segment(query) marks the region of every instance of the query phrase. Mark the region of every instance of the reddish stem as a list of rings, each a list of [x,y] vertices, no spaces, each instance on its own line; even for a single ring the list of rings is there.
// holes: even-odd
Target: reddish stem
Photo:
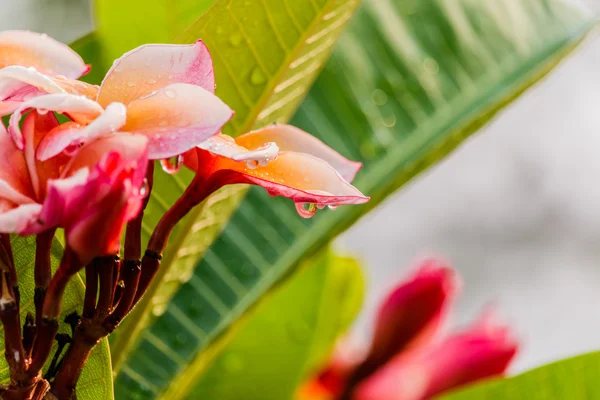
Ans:
[[[154,162],[149,160],[146,174],[147,192],[140,211],[137,217],[129,222],[126,229],[124,252],[124,260],[140,260],[142,248],[141,241],[142,222],[145,208],[146,208],[150,198],[150,196],[153,186]]]
[[[96,309],[96,305],[98,292],[98,274],[95,263],[96,262],[92,261],[85,267],[86,283],[83,311],[82,312],[82,317],[87,318],[92,317]]]
[[[36,312],[36,323],[38,326],[41,322],[42,316],[42,310],[46,293],[52,277],[51,266],[51,248],[56,229],[51,229],[41,233],[36,236],[36,251],[34,275],[35,286],[34,301]]]
[[[11,380],[16,383],[22,381],[27,378],[25,371],[25,353],[22,342],[19,310],[10,281],[10,277],[8,272],[3,272],[0,277],[1,281],[0,306],[0,318],[4,328],[5,356],[9,365]]]
[[[133,306],[135,297],[137,291],[141,273],[141,263],[136,260],[125,260],[122,267],[122,277],[124,286],[117,306],[113,313],[108,317],[104,323],[105,328],[110,332],[112,332],[129,312]]]

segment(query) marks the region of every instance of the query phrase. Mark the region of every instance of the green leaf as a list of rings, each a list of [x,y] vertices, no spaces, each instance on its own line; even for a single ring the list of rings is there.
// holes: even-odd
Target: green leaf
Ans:
[[[77,388],[77,399],[82,400],[108,400],[114,398],[110,352],[107,339],[103,339],[92,352],[78,383]],[[33,301],[34,287],[35,236],[23,237],[16,236],[11,239],[18,276],[19,287],[20,291],[21,319],[23,324],[28,311],[36,314]],[[85,286],[80,276],[76,275],[68,284],[64,295],[61,319],[73,311],[80,311],[83,302]],[[63,247],[56,238],[52,244],[51,254],[53,273],[58,266],[63,252]],[[9,383],[9,368],[4,358],[0,356],[0,383]],[[70,326],[61,322],[60,331],[64,333],[70,333]],[[3,328],[0,334],[3,348],[4,333]],[[54,353],[53,351],[47,364],[48,366]]]
[[[181,375],[160,395],[156,395],[161,381],[153,380],[141,386],[137,379],[126,378],[116,387],[118,399],[155,398],[174,400],[186,398],[199,399],[239,400],[243,392],[243,400],[272,400],[291,399],[298,386],[310,372],[314,372],[316,359],[320,365],[330,353],[336,339],[341,332],[345,331],[360,309],[364,286],[361,271],[357,262],[350,258],[335,256],[328,252],[323,252],[303,263],[302,267],[258,306],[229,334],[231,339],[215,358],[206,353],[199,354],[185,374]],[[175,315],[182,311],[189,311],[193,304],[174,304],[169,306],[168,314]],[[179,333],[173,343],[180,341],[180,347],[186,347],[187,338],[194,332]],[[143,366],[150,371],[160,364],[152,358]],[[166,330],[161,338],[169,342]],[[188,285],[199,284],[193,279]]]
[[[290,118],[323,65],[341,31],[359,4],[359,0],[220,0],[174,41],[181,43],[192,43],[200,37],[212,52],[216,72],[217,94],[236,111],[236,115],[224,130],[233,136],[276,121],[283,122]],[[220,232],[241,200],[247,189],[243,186],[230,186],[217,193],[208,200],[205,206],[194,210],[175,230],[163,258],[161,269],[147,293],[111,340],[114,368],[119,369],[133,343],[137,341],[141,332],[154,315],[160,315],[183,282],[190,278],[200,257]],[[141,19],[134,15],[133,23],[129,22],[134,8],[127,6],[124,11],[122,0],[105,0],[98,3],[100,8],[97,33],[79,42],[82,47],[76,49],[85,54],[93,53],[93,47],[99,48],[104,57],[112,57],[134,45],[153,40],[165,40],[166,36],[153,34],[155,17],[163,14],[151,11]],[[191,173],[187,170],[171,176],[158,170],[155,175],[155,186],[144,220],[144,240],[148,239],[154,226],[167,209],[182,193],[191,178]],[[135,8],[137,12],[145,7]]]
[[[292,272],[304,256],[320,249],[367,211],[421,171],[441,159],[526,89],[543,77],[580,42],[593,25],[592,19],[578,13],[560,0],[496,1],[462,0],[368,0],[358,13],[293,121],[350,158],[364,161],[364,168],[356,181],[357,186],[373,198],[367,206],[349,206],[320,212],[310,221],[299,219],[290,200],[270,198],[260,187],[252,189],[226,229],[206,253],[193,275],[194,285],[182,285],[165,314],[144,332],[140,346],[132,355],[116,382],[153,382],[159,390],[175,377],[175,383],[184,379],[196,355],[205,352],[207,358],[216,356],[236,325],[235,321],[280,281]],[[178,345],[176,335],[167,332],[195,332],[182,348]],[[339,18],[345,12],[341,9],[322,16],[327,20]],[[304,65],[311,64],[310,57],[305,57]],[[217,72],[226,67],[217,64]]]
[[[442,396],[439,400],[501,399],[553,400],[558,399],[581,400],[590,400],[600,398],[600,387],[598,383],[600,378],[600,351],[578,356],[546,365],[508,379],[497,379],[478,384],[448,395]]]

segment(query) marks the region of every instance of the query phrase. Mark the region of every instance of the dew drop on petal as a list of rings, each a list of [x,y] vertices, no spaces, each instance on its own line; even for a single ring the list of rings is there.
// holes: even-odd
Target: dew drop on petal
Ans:
[[[157,83],[157,80],[155,79],[151,79],[153,78],[149,79],[146,82],[147,84],[152,85]]]
[[[339,207],[336,205],[328,205],[328,208],[331,210],[335,210]]]
[[[306,219],[311,218],[315,215],[317,210],[317,206],[315,204],[311,203],[297,203],[295,204],[296,210],[300,216],[301,217]]]
[[[136,83],[134,82],[128,82],[127,85],[129,87],[135,87],[136,85]]]
[[[183,164],[183,155],[178,155],[178,156],[160,160],[160,162],[162,169],[166,172],[170,174],[174,174],[178,172],[181,168]]]
[[[47,114],[49,112],[48,109],[40,108],[38,109],[37,110],[38,114],[43,115]]]
[[[259,163],[257,160],[247,160],[246,162],[246,166],[250,169],[256,169],[258,167]]]
[[[176,95],[175,91],[171,89],[168,89],[164,91],[166,97],[171,98],[175,98],[176,96]]]

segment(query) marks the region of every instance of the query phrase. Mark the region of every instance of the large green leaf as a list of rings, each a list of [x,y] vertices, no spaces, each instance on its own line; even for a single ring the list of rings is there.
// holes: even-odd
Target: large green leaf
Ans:
[[[332,46],[359,4],[359,0],[220,0],[174,41],[181,43],[192,43],[201,37],[213,53],[218,95],[237,112],[224,131],[234,135],[277,121],[285,121],[290,118],[326,59]],[[153,315],[160,315],[181,284],[190,278],[201,255],[220,232],[245,193],[245,186],[231,186],[215,194],[203,206],[196,209],[174,231],[157,276],[141,302],[123,323],[112,343],[114,367],[119,369],[129,349]],[[95,51],[106,59],[115,56],[139,43],[156,40],[168,40],[172,38],[153,25],[162,14],[160,10],[147,13],[141,1],[134,1],[124,7],[122,0],[104,0],[98,2],[98,32],[74,44],[79,52],[93,56]],[[157,221],[182,193],[192,174],[186,170],[172,176],[157,170],[155,177],[155,188],[144,219],[144,240],[148,238]],[[133,15],[141,10],[145,10],[143,16]],[[109,64],[106,60],[100,63],[101,68]],[[167,2],[165,7],[171,7],[171,2]]]
[[[298,218],[290,201],[271,198],[260,189],[253,189],[226,229],[207,252],[194,273],[194,283],[183,286],[174,298],[174,304],[192,304],[186,313],[176,305],[144,332],[142,340],[117,382],[165,382],[178,375],[176,382],[183,380],[196,353],[205,352],[212,357],[230,337],[226,334],[235,326],[236,319],[295,268],[305,255],[321,248],[387,195],[428,166],[439,160],[467,137],[476,131],[512,100],[545,75],[577,45],[591,28],[593,22],[558,0],[496,1],[462,0],[369,0],[364,4],[293,121],[351,158],[365,161],[364,168],[355,183],[373,199],[368,206],[340,207],[337,211],[321,211],[310,222]],[[180,346],[176,335],[167,332],[200,332]],[[148,359],[153,360],[153,370],[140,369]],[[325,18],[334,18],[340,14],[335,12]]]
[[[497,379],[489,381],[440,397],[440,400],[503,399],[552,400],[560,399],[579,400],[591,400],[600,398],[600,352],[594,352],[549,364],[508,379]]]
[[[103,339],[93,351],[79,380],[77,387],[77,398],[81,400],[108,400],[114,398],[110,352],[107,339]],[[21,319],[23,323],[25,316],[28,312],[35,313],[35,307],[33,302],[34,286],[35,237],[13,237],[12,244],[18,276],[21,299]],[[85,287],[80,276],[76,275],[68,284],[64,295],[61,319],[74,311],[81,312]],[[55,271],[60,262],[62,256],[63,248],[59,241],[55,240],[52,247],[51,256],[53,271]],[[0,356],[0,383],[7,383],[9,379],[9,368],[4,358]],[[61,322],[60,331],[64,333],[70,333],[70,326]],[[3,348],[4,332],[3,328],[0,337]]]
[[[201,399],[239,400],[242,392],[244,400],[273,400],[290,399],[308,371],[313,372],[316,358],[321,362],[328,355],[338,335],[345,330],[359,311],[363,292],[362,274],[356,261],[324,252],[303,263],[304,267],[274,291],[268,299],[253,310],[231,335],[232,339],[216,358],[204,352],[193,361],[187,373],[174,382],[165,390],[165,384],[160,375],[143,385],[134,378],[126,378],[116,387],[117,399],[156,398],[175,400],[184,398]],[[196,305],[189,302],[183,304],[175,302],[169,306],[167,314],[174,316],[195,310]],[[150,378],[156,369],[160,369],[161,362],[148,355],[149,359],[141,364]],[[177,332],[176,347],[185,347],[189,339],[194,336],[194,331]],[[162,332],[161,337],[168,337],[171,332]],[[193,278],[189,285],[199,284]],[[163,389],[162,395],[155,395]]]

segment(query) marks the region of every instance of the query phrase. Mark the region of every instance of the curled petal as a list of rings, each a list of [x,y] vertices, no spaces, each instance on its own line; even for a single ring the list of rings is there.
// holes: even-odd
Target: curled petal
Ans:
[[[32,226],[36,225],[41,211],[42,206],[36,203],[25,204],[1,213],[0,214],[0,233],[9,233],[26,234],[25,232]]]
[[[48,76],[39,72],[32,67],[27,68],[22,66],[7,66],[0,71],[0,100],[6,99],[12,96],[17,92],[25,87],[31,86],[38,89],[43,92],[48,93],[60,93],[65,91]]]
[[[147,95],[170,84],[177,83],[185,83],[199,86],[214,94],[215,85],[212,61],[210,54],[203,42],[198,41],[192,45],[175,45],[155,44],[143,45],[125,54],[115,62],[102,83],[98,99],[100,104],[104,105],[117,101],[127,104],[134,100]]]
[[[143,134],[149,138],[148,152],[150,159],[163,159],[179,155],[193,148],[211,136],[219,132],[224,124],[233,116],[233,111],[217,97],[199,86],[179,83],[170,85],[150,95],[131,102],[127,108],[127,122],[123,130],[129,132]]]
[[[247,133],[236,138],[236,143],[249,149],[257,148],[269,142],[275,142],[281,151],[290,151],[309,154],[325,161],[329,163],[346,181],[351,182],[363,164],[358,162],[350,161],[315,137],[300,129],[290,125],[282,124],[275,124],[259,130]]]
[[[26,160],[22,152],[18,151],[13,141],[7,132],[2,123],[0,123],[0,199],[5,199],[17,204],[31,203],[35,197],[30,181]]]
[[[126,124],[126,107],[121,103],[110,103],[102,114],[85,127],[78,124],[64,124],[48,133],[41,141],[37,149],[36,156],[39,160],[44,161],[56,156],[64,151],[71,146],[77,148],[92,140],[115,132]]]
[[[215,142],[221,140],[219,152],[229,154],[225,156],[214,154],[210,151],[198,149],[196,157],[189,151],[184,159],[187,166],[209,175],[212,187],[217,188],[227,184],[240,183],[248,183],[264,187],[270,195],[288,197],[299,203],[311,203],[319,205],[326,205],[359,204],[367,202],[368,198],[346,181],[326,162],[307,154],[290,152],[283,152],[274,160],[265,165],[261,165],[257,162],[248,161],[244,162],[234,161],[235,158],[244,159],[244,153],[250,151],[227,139],[222,135],[213,138]]]
[[[83,96],[78,96],[65,93],[56,93],[39,96],[23,103],[13,114],[10,119],[9,126],[9,131],[18,148],[22,150],[24,147],[23,137],[19,125],[23,113],[31,109],[35,109],[42,114],[52,111],[68,114],[73,120],[79,123],[88,123],[100,115],[103,111],[102,107],[97,103]]]
[[[32,187],[38,199],[43,199],[45,196],[47,181],[51,179],[57,179],[60,175],[69,158],[65,155],[43,162],[36,159],[36,150],[41,142],[50,132],[61,127],[68,126],[70,123],[60,125],[53,113],[40,114],[33,110],[25,119],[22,126],[22,131],[25,143],[24,155],[26,160]]]
[[[76,79],[88,72],[90,68],[81,58],[77,53],[64,44],[57,41],[51,38],[46,35],[28,31],[4,31],[0,33],[0,67],[12,65],[20,65],[28,67],[34,67],[39,71],[45,74],[56,75],[63,75],[68,78]]]
[[[496,321],[488,315],[466,331],[456,334],[421,351],[398,356],[368,378],[358,386],[352,400],[417,400],[428,399],[454,388],[486,378],[500,375],[504,373],[517,352],[518,343],[514,338],[509,327]]]

